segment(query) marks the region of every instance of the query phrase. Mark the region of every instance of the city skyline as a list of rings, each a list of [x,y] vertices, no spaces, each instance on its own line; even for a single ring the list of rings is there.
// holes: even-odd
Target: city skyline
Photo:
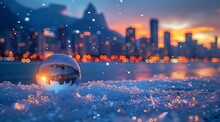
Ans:
[[[129,0],[124,0],[102,1],[92,1],[88,0],[84,1],[75,0],[73,1],[71,0],[63,2],[55,0],[49,1],[41,1],[43,0],[33,1],[30,5],[30,1],[25,0],[21,1],[17,1],[21,4],[36,9],[41,7],[45,7],[52,3],[62,4],[67,6],[67,10],[65,14],[80,18],[81,18],[84,8],[91,2],[98,8],[98,12],[103,12],[107,18],[107,22],[110,28],[117,31],[125,37],[125,31],[127,27],[131,26],[136,28],[136,34],[137,38],[146,37],[150,38],[150,18],[157,18],[159,21],[159,46],[163,46],[163,31],[170,31],[171,35],[171,45],[177,46],[178,42],[184,40],[185,33],[190,32],[194,34],[193,38],[197,40],[199,44],[203,44],[207,47],[210,47],[210,42],[214,42],[214,36],[220,36],[218,21],[220,20],[219,14],[220,14],[219,10],[220,6],[217,3],[220,2],[215,0],[207,2],[206,0],[198,0],[192,1],[186,0],[177,2],[172,0],[164,2],[160,2],[160,0],[155,1],[143,1],[136,3]],[[132,4],[136,4],[133,7],[127,7]],[[150,7],[150,5],[154,5],[154,8]],[[113,7],[115,9],[105,9]],[[161,9],[156,9],[159,7]]]
[[[205,59],[205,60],[214,58],[219,58],[220,51],[218,47],[218,37],[215,37],[214,42],[208,44],[212,47],[209,50],[200,44],[198,40],[194,38],[195,33],[191,32],[185,32],[183,42],[178,42],[176,47],[172,45],[172,31],[163,31],[162,37],[161,35],[159,26],[161,21],[157,18],[152,18],[149,20],[150,28],[149,26],[150,36],[146,38],[138,38],[137,34],[138,32],[136,27],[131,26],[125,27],[126,35],[123,37],[108,26],[106,20],[105,14],[98,12],[97,8],[91,3],[88,4],[83,13],[84,13],[82,19],[67,16],[62,14],[66,7],[62,5],[54,4],[50,4],[47,8],[43,8],[35,10],[20,5],[14,0],[7,1],[11,3],[4,2],[0,2],[3,15],[7,15],[7,17],[2,17],[3,25],[7,25],[2,29],[1,38],[1,53],[3,57],[6,56],[12,57],[17,54],[20,59],[22,54],[25,59],[30,53],[36,60],[38,55],[38,58],[43,59],[42,55],[46,58],[48,54],[61,53],[68,54],[76,57],[79,56],[88,58],[88,54],[92,57],[100,57],[101,60],[105,54],[105,61],[108,57],[114,60],[114,56],[124,56],[120,59],[128,59],[132,60],[138,57],[138,61],[145,59],[153,59],[155,63],[159,58],[166,61],[175,58],[180,58],[180,62],[183,58],[184,62],[190,59],[194,60],[196,58]],[[49,15],[49,17],[46,22],[44,18]],[[14,20],[14,25],[11,21],[9,25],[8,23],[10,20]],[[161,37],[163,41],[159,42]],[[18,8],[13,8],[14,5]],[[15,14],[9,12],[11,11]]]

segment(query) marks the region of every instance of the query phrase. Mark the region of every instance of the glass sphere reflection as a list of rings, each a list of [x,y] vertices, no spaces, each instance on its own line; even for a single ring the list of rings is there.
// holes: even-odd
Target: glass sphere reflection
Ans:
[[[80,68],[77,62],[71,58],[67,55],[63,54],[55,54],[51,56],[50,56],[42,61],[39,66],[36,75],[36,83],[48,90],[53,91],[51,90],[58,91],[67,88],[74,84],[74,83],[77,84],[80,82],[81,78],[81,73]]]

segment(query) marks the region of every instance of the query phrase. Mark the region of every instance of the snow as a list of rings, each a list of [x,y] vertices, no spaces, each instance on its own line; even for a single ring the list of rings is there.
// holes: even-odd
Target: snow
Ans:
[[[75,85],[57,93],[50,91],[46,91],[39,86],[34,84],[30,85],[24,85],[20,83],[16,85],[8,81],[0,83],[0,121],[116,121],[114,122],[123,121],[136,121],[140,122],[147,121],[159,121],[163,122],[172,121],[220,121],[220,82],[219,77],[215,77],[211,78],[188,78],[180,80],[170,79],[169,78],[163,79],[152,78],[148,80],[140,81],[127,80],[123,81],[89,81],[86,83],[82,83],[77,86]]]

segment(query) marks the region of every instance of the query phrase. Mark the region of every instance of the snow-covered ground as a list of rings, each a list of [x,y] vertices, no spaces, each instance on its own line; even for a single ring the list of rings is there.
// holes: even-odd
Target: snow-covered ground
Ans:
[[[140,122],[149,121],[160,121],[164,122],[173,121],[180,122],[191,121],[220,121],[220,80],[219,76],[214,78],[189,78],[180,80],[168,79],[160,79],[154,78],[143,81],[95,81],[81,84],[78,86],[73,86],[57,93],[46,91],[42,89],[37,85],[33,84],[31,85],[13,84],[7,81],[0,83],[0,122],[9,121],[21,121],[25,122],[34,121],[100,121],[113,121],[117,122],[126,121],[136,121]]]

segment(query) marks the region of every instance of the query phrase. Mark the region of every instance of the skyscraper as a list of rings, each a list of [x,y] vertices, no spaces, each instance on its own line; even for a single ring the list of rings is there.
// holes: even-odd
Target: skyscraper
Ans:
[[[30,39],[29,43],[30,51],[31,54],[37,53],[39,51],[38,47],[39,37],[39,32],[35,31],[31,31],[30,34]]]
[[[186,33],[185,35],[185,39],[186,47],[184,53],[185,51],[185,56],[188,58],[195,58],[196,56],[196,49],[197,41],[193,40],[192,35],[194,34],[190,33]]]
[[[59,27],[57,33],[57,38],[60,45],[61,52],[66,52],[67,50],[67,34],[66,27],[62,25],[62,26]]]
[[[219,37],[215,36],[215,42],[217,46],[218,44],[218,38]]]
[[[72,50],[74,53],[74,55],[78,55],[79,53],[79,45],[78,45],[81,39],[80,36],[80,32],[79,31],[75,31],[72,33],[71,44]]]
[[[135,55],[137,53],[135,52],[136,46],[136,41],[135,28],[130,27],[126,29],[126,37],[125,42],[126,40],[126,52],[127,56]]]
[[[156,19],[151,19],[150,22],[150,33],[151,43],[155,44],[156,47],[158,47],[158,20]]]
[[[165,55],[169,56],[170,58],[172,56],[171,52],[171,48],[170,37],[170,32],[164,32],[164,43]]]
[[[192,41],[192,33],[186,33],[185,36],[185,41],[188,42]]]
[[[135,42],[136,40],[135,32],[135,28],[130,27],[126,29],[126,42]]]
[[[40,55],[44,54],[45,51],[48,51],[46,52],[51,51],[49,52],[54,53],[58,52],[57,49],[56,44],[57,46],[57,41],[55,37],[55,33],[53,32],[56,31],[49,28],[44,28],[40,34],[39,39],[39,53]]]
[[[170,45],[170,32],[164,32],[164,47],[168,48]]]
[[[217,49],[218,47],[218,38],[219,37],[215,36],[215,40],[214,43],[211,43],[211,49]]]
[[[28,42],[30,38],[30,32],[28,30],[24,29],[22,29],[20,33],[21,35],[20,34],[21,40],[18,44],[18,50],[20,54],[23,54],[27,51],[29,51],[29,47]]]
[[[5,40],[4,38],[0,37],[0,57],[5,55],[4,54],[4,53],[6,49],[6,45]]]
[[[6,43],[6,49],[13,52],[13,54],[18,54],[18,43],[19,43],[21,39],[20,38],[20,31],[18,31],[18,30],[13,28],[12,30],[7,30],[6,33],[6,39],[5,37]]]

